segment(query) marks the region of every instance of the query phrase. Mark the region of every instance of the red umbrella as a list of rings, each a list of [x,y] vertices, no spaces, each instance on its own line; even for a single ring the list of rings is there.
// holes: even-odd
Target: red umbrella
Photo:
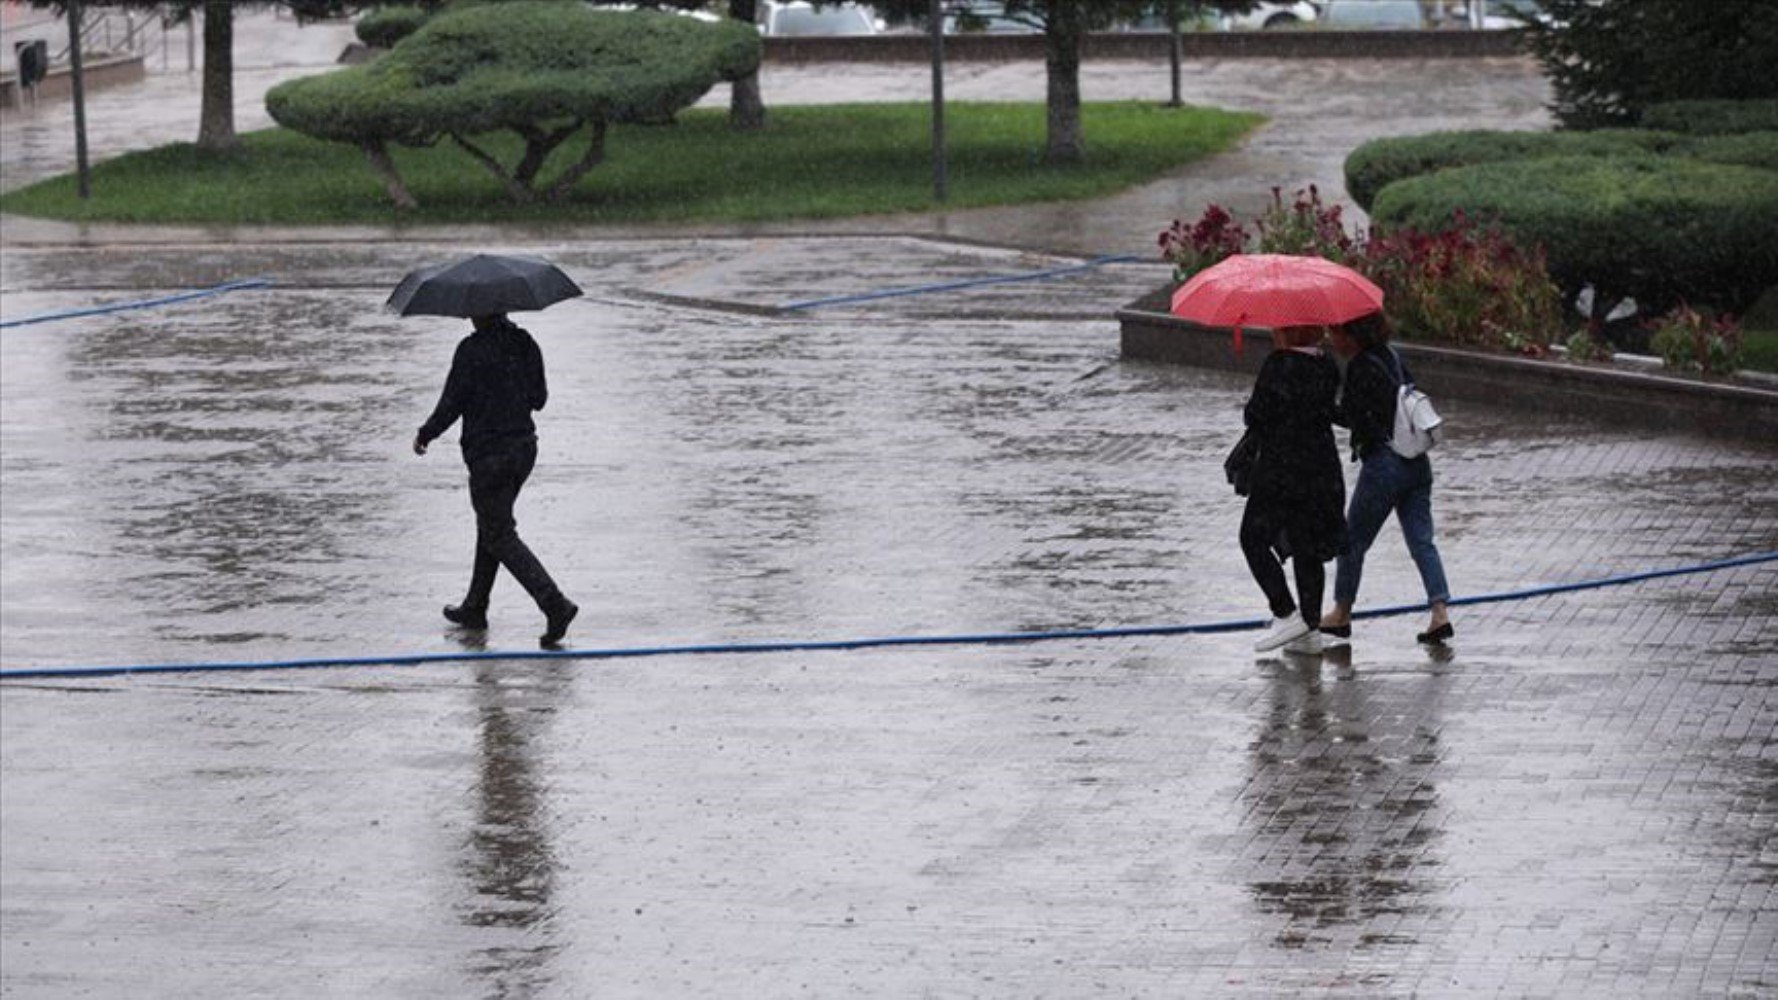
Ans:
[[[1267,254],[1236,254],[1200,272],[1180,286],[1172,296],[1171,313],[1206,326],[1234,327],[1237,351],[1241,346],[1241,327],[1249,325],[1270,328],[1340,324],[1383,309],[1383,290],[1354,270],[1319,257]]]

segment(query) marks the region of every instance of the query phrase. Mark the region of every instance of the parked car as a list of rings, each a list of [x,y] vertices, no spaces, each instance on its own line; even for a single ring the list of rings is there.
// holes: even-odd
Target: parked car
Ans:
[[[774,37],[875,35],[883,30],[884,23],[871,8],[855,2],[817,7],[808,2],[776,2],[768,0],[759,7],[759,28],[762,34]]]
[[[1321,12],[1316,4],[1307,0],[1296,0],[1296,2],[1263,2],[1245,14],[1222,14],[1218,19],[1218,27],[1222,30],[1258,30],[1300,27],[1317,21]]]
[[[1007,14],[1004,3],[978,0],[964,0],[946,4],[943,31],[947,33],[1030,34],[1041,33],[1043,29],[1040,22],[1032,15],[1017,16]]]
[[[1418,0],[1325,0],[1321,11],[1320,22],[1323,27],[1335,30],[1370,30],[1375,29],[1416,30],[1438,25],[1437,5],[1424,5]]]

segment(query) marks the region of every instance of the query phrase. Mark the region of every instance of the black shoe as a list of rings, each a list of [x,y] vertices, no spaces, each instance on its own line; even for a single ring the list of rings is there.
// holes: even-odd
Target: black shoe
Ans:
[[[1418,633],[1416,637],[1419,643],[1433,645],[1441,644],[1454,637],[1454,626],[1447,622],[1426,632]]]
[[[489,627],[485,608],[481,608],[464,605],[448,605],[443,608],[443,615],[447,620],[460,627],[473,630],[485,630]]]
[[[565,635],[570,624],[578,613],[579,608],[575,603],[564,597],[559,597],[550,610],[546,612],[547,622],[546,632],[540,638],[540,647],[549,648],[557,647]]]
[[[1350,624],[1340,626],[1332,626],[1324,625],[1319,627],[1319,631],[1327,636],[1343,639],[1350,639],[1352,632]]]

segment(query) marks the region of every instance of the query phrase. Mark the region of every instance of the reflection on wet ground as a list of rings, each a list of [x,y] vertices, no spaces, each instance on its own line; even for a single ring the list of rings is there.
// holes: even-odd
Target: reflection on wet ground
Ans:
[[[1778,570],[1769,565],[1460,612],[1458,644],[1442,656],[1415,648],[1411,619],[1366,622],[1344,657],[1255,659],[1241,635],[844,654],[445,666],[5,684],[0,690],[0,982],[19,995],[526,996],[1756,996],[1778,984]],[[1042,267],[1053,258],[915,239],[760,239],[546,245],[590,295],[527,319],[552,366],[541,463],[518,513],[526,534],[583,605],[576,645],[953,632],[1252,618],[1260,605],[1232,539],[1240,510],[1219,475],[1247,385],[1238,376],[1119,363],[1111,309],[1160,283],[1158,267],[1117,265],[1046,283],[787,315],[756,307],[827,294]],[[0,343],[0,657],[8,665],[251,659],[463,648],[436,609],[461,593],[473,532],[453,449],[415,459],[406,444],[432,402],[461,325],[381,315],[377,307],[399,273],[456,246],[360,245],[8,252],[2,263],[6,318],[267,273],[277,285],[185,306],[7,330]],[[1454,401],[1438,460],[1440,537],[1457,591],[1476,593],[1778,549],[1778,478],[1769,449],[1599,427]],[[1412,601],[1417,579],[1401,545],[1386,535],[1367,566],[1365,601]],[[500,585],[489,648],[529,648],[538,625],[524,595]]]

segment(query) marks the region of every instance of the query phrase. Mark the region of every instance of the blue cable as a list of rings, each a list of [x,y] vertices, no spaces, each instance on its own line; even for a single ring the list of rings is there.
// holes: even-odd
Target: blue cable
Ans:
[[[217,295],[232,291],[269,286],[273,283],[270,278],[255,278],[231,282],[207,288],[154,299],[129,302],[105,306],[66,310],[36,315],[13,320],[0,321],[0,328],[9,328],[92,315],[104,314],[160,306]]]
[[[0,680],[89,677],[134,674],[277,670],[350,667],[379,665],[398,666],[497,660],[592,660],[686,655],[845,651],[883,647],[1016,644],[1052,641],[1218,633],[1258,629],[1270,623],[1267,618],[1195,624],[1117,627],[1113,628],[818,640],[696,644],[578,650],[574,649],[500,652],[480,651],[258,661],[169,664],[16,668],[0,669]],[[1449,605],[1462,606],[1512,601],[1778,561],[1778,552],[1767,552],[1708,563],[1451,599]],[[1425,610],[1429,605],[1417,602],[1356,612],[1354,618],[1379,618]]]
[[[1105,255],[1081,264],[1034,272],[942,283],[794,302],[778,307],[785,311],[792,311],[890,298],[909,296],[988,285],[1034,281],[1080,272],[1111,263],[1133,262],[1143,259],[1132,255]]]

